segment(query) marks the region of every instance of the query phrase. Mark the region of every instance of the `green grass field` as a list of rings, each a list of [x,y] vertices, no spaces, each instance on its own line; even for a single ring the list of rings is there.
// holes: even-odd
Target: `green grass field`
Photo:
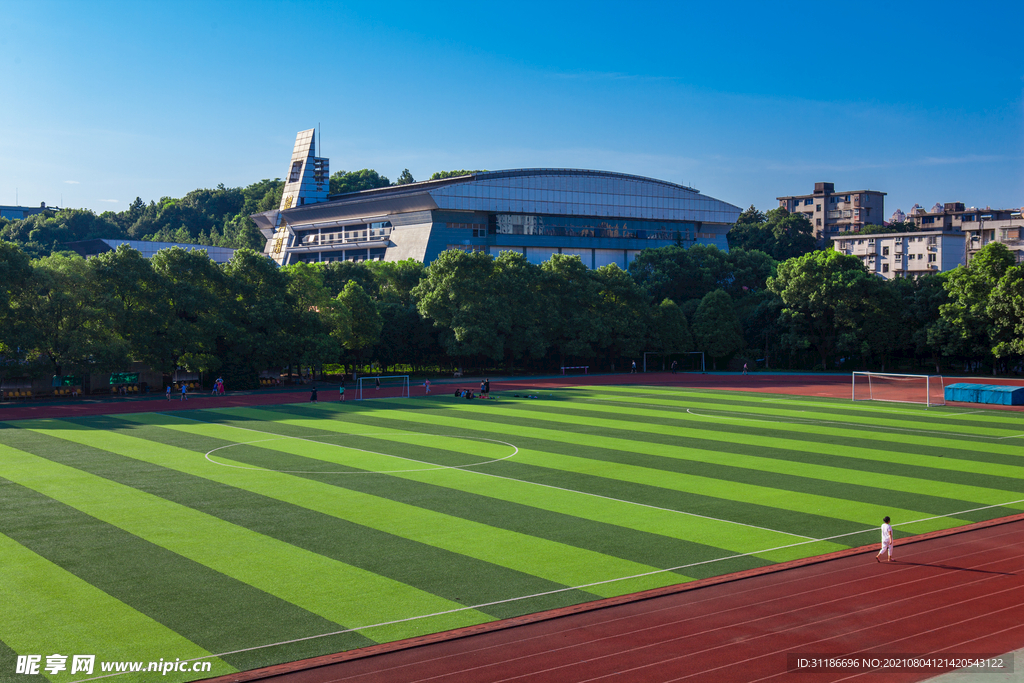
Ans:
[[[900,537],[1024,511],[1023,429],[1019,413],[633,386],[545,390],[537,400],[503,395],[498,401],[464,401],[451,396],[96,417],[0,423],[0,680],[41,680],[14,674],[17,655],[41,655],[40,673],[61,683],[102,676],[101,662],[200,660],[213,663],[207,673],[123,674],[113,680],[192,680],[499,619],[876,542],[882,515],[890,514]],[[71,655],[96,655],[94,674],[71,673]],[[53,653],[68,656],[66,671],[42,670]]]

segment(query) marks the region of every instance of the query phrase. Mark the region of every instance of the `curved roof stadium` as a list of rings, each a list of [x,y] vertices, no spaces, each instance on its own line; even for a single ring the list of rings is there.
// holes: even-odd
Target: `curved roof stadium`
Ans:
[[[693,188],[651,178],[611,172],[569,169],[521,169],[487,172],[332,196],[325,201],[313,195],[317,188],[310,185],[311,192],[287,192],[280,209],[252,216],[268,240],[265,253],[281,264],[343,260],[400,260],[411,258],[428,263],[448,248],[497,254],[506,250],[521,251],[530,262],[539,264],[557,253],[579,255],[587,267],[595,268],[614,262],[624,269],[641,249],[671,245],[713,244],[727,251],[726,234],[741,212],[738,207],[702,194]],[[327,161],[315,158],[310,146],[308,160]]]

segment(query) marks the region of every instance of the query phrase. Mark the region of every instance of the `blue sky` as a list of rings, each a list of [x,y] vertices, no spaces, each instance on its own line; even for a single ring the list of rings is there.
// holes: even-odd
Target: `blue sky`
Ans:
[[[809,193],[816,181],[834,181],[837,190],[871,189],[887,192],[885,212],[948,201],[1000,208],[1024,206],[1024,57],[1017,38],[1024,15],[1022,2],[823,3],[421,2],[64,2],[0,0],[0,204],[55,205],[119,211],[140,195],[146,202],[220,184],[238,186],[285,175],[296,131],[320,126],[323,153],[334,171],[372,168],[394,180],[407,167],[417,180],[443,169],[546,167],[604,169],[680,182],[742,207],[774,208],[776,196]]]

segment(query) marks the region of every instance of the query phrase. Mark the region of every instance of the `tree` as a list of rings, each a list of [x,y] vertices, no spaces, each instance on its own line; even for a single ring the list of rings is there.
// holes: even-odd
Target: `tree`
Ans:
[[[494,262],[494,289],[502,300],[500,304],[505,312],[496,333],[503,337],[504,358],[510,370],[514,367],[515,361],[528,355],[534,358],[544,357],[549,344],[546,328],[542,273],[519,252],[502,251]]]
[[[409,170],[410,169],[405,168],[395,183],[395,185],[403,185],[412,183],[416,182]]]
[[[992,290],[985,311],[991,319],[994,330],[992,353],[999,359],[1024,354],[1024,266],[1017,265],[1008,268]]]
[[[93,302],[89,265],[78,255],[55,254],[32,263],[33,273],[18,305],[25,314],[24,321],[27,331],[26,340],[32,349],[46,359],[52,374],[58,375],[82,372],[113,370],[123,366],[128,360],[127,345],[119,340],[102,321],[102,317]]]
[[[873,283],[874,276],[869,273],[859,258],[830,250],[809,253],[780,263],[777,276],[768,279],[768,288],[783,300],[782,318],[787,330],[783,343],[794,349],[812,346],[821,358],[823,369],[830,369],[830,361],[841,351],[850,351],[856,348],[856,332],[863,313],[867,290]]]
[[[427,267],[427,276],[413,291],[420,313],[433,321],[434,328],[439,330],[438,341],[450,356],[477,356],[498,360],[504,357],[504,335],[498,332],[508,327],[507,317],[514,314],[502,301],[502,292],[495,287],[494,258],[484,252],[467,253],[459,250],[446,250]]]
[[[355,172],[338,171],[331,175],[329,180],[330,194],[343,194],[390,186],[391,182],[388,178],[380,175],[373,169],[363,169]]]
[[[987,308],[990,296],[999,281],[1015,263],[1015,257],[1006,246],[998,242],[991,242],[974,255],[969,265],[960,267],[948,273],[944,283],[949,301],[940,307],[940,313],[948,331],[948,340],[943,350],[948,355],[959,355],[969,359],[990,358],[994,348],[1007,341],[1001,337],[1008,328],[995,326]]]
[[[749,250],[763,251],[778,261],[782,261],[814,251],[817,247],[812,224],[803,213],[790,214],[785,208],[781,207],[762,213],[752,206],[742,213],[728,234],[730,250],[739,247]]]
[[[862,320],[858,328],[858,336],[861,345],[859,350],[861,355],[865,360],[877,357],[880,365],[879,369],[884,372],[889,361],[895,355],[900,354],[911,347],[911,324],[909,300],[912,296],[913,281],[902,279],[889,281],[873,278],[866,282]]]
[[[169,373],[179,366],[195,372],[217,371],[222,362],[217,354],[219,337],[228,333],[229,318],[224,315],[224,303],[227,299],[224,274],[204,251],[174,247],[158,251],[151,259],[153,270],[164,280],[163,297],[168,315],[153,336],[153,346],[147,350],[145,360],[155,369]]]
[[[0,381],[11,371],[19,370],[26,362],[31,330],[25,317],[30,312],[25,296],[26,289],[32,277],[33,271],[29,258],[18,246],[12,243],[0,241]]]
[[[295,321],[294,298],[288,288],[288,278],[276,264],[253,250],[242,247],[223,268],[228,295],[222,313],[228,320],[225,333],[218,338],[217,354],[223,363],[220,372],[231,386],[239,389],[256,388],[260,371],[281,365],[281,361],[294,346],[292,325]]]
[[[126,343],[132,358],[144,359],[151,349],[158,346],[158,331],[169,316],[167,301],[163,296],[164,283],[153,269],[151,262],[138,251],[122,243],[116,250],[103,253],[88,261],[93,301],[103,313],[103,322],[118,338]]]
[[[453,177],[457,177],[487,172],[484,170],[453,170],[449,171],[444,171],[436,172],[430,176],[429,180],[439,180]]]
[[[358,283],[350,280],[336,298],[349,312],[351,323],[350,331],[344,342],[345,348],[354,352],[358,358],[362,359],[364,351],[368,350],[378,343],[382,327],[381,317],[374,302]]]
[[[672,300],[666,299],[653,310],[653,317],[650,328],[651,350],[675,353],[689,352],[693,347],[693,340],[685,314]]]
[[[718,360],[727,358],[743,348],[744,344],[741,327],[734,311],[732,299],[723,290],[715,290],[704,296],[694,315],[692,330],[696,349],[703,351],[711,357],[716,368]]]
[[[579,256],[553,254],[551,258],[540,266],[542,275],[545,279],[544,291],[547,295],[546,307],[548,323],[548,339],[559,354],[561,367],[566,365],[566,357],[574,359],[588,359],[595,356],[604,335],[602,320],[598,313],[601,299],[597,281],[592,271],[586,268]]]
[[[620,358],[637,358],[644,350],[650,316],[649,299],[629,274],[613,263],[597,269],[594,274],[600,301],[598,309],[603,335],[601,341],[611,363]]]

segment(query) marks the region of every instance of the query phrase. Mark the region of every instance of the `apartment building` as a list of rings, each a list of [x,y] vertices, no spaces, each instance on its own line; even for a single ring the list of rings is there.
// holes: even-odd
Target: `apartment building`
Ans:
[[[834,183],[818,182],[814,186],[814,192],[808,195],[777,197],[780,207],[786,208],[790,213],[801,213],[806,216],[814,228],[814,234],[820,242],[844,233],[858,232],[867,224],[884,224],[884,198],[887,193],[869,190],[854,190],[835,192]]]
[[[1020,209],[999,209],[967,207],[960,201],[941,204],[936,203],[929,212],[916,204],[906,216],[906,220],[910,221],[923,230],[966,230],[983,221],[994,221],[1009,220],[1015,215],[1020,216]]]
[[[1000,219],[988,219],[982,218],[964,225],[963,230],[966,236],[966,256],[968,263],[975,253],[986,245],[994,241],[1003,243],[1015,254],[1017,264],[1024,263],[1024,219],[1021,211],[1017,211],[1008,218]]]
[[[861,258],[868,270],[886,279],[905,277],[916,278],[924,275],[953,269],[965,262],[965,233],[949,231],[924,231],[926,232],[838,235],[833,237],[833,247],[836,251]]]

